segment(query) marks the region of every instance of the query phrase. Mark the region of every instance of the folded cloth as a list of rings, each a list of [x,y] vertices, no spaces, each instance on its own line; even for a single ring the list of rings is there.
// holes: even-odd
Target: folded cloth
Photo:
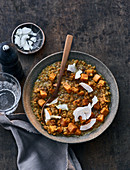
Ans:
[[[23,113],[6,115],[0,113],[0,125],[4,127],[6,129],[11,131],[13,135],[16,142],[18,148],[17,165],[19,170],[82,170],[82,169],[74,153],[68,145],[63,143],[57,142],[49,139],[40,134],[29,122],[25,114]]]

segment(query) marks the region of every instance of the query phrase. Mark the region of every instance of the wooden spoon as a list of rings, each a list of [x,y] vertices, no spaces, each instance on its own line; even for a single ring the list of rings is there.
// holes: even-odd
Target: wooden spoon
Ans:
[[[56,88],[54,92],[49,98],[46,102],[42,107],[41,114],[42,120],[43,118],[44,109],[46,105],[46,104],[52,102],[58,95],[59,88],[61,83],[61,81],[64,71],[66,64],[69,54],[70,51],[73,38],[73,36],[71,35],[67,35],[64,48],[62,59],[60,70],[59,76],[58,79]]]

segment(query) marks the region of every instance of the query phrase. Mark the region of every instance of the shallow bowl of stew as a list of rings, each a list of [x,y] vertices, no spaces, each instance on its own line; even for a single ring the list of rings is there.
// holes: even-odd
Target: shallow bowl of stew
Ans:
[[[25,111],[26,114],[30,122],[40,133],[49,138],[56,141],[66,143],[78,143],[85,142],[91,140],[95,138],[104,132],[109,126],[112,122],[117,112],[119,101],[119,96],[118,87],[115,79],[111,72],[101,61],[94,57],[86,53],[75,51],[71,51],[68,60],[73,60],[71,59],[77,60],[81,60],[96,67],[97,73],[100,73],[108,84],[110,88],[111,97],[111,101],[109,107],[109,113],[105,118],[104,122],[101,125],[90,132],[83,135],[78,136],[74,135],[73,136],[55,135],[57,136],[53,135],[50,134],[46,131],[38,120],[33,111],[31,104],[33,88],[36,81],[39,75],[42,71],[43,69],[52,64],[56,62],[61,61],[62,57],[62,52],[58,52],[48,56],[35,65],[33,69],[30,72],[25,82],[23,93],[23,103]]]

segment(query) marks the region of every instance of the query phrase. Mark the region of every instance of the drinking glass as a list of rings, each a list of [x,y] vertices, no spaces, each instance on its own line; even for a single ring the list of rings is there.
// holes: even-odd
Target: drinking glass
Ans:
[[[8,115],[9,114],[15,111],[18,105],[21,95],[21,87],[17,79],[13,76],[7,73],[1,72],[0,73],[0,113],[4,113]]]

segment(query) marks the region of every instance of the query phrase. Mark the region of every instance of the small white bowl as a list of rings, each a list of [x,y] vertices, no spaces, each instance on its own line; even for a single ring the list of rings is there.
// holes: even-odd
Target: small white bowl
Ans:
[[[14,30],[12,34],[11,39],[12,42],[16,47],[18,51],[24,54],[32,54],[38,51],[43,47],[45,40],[45,35],[43,31],[40,27],[33,23],[29,22],[25,23],[24,23],[17,26]],[[31,50],[25,50],[22,48],[21,48],[17,45],[15,43],[15,39],[16,31],[20,28],[25,28],[23,27],[31,28],[34,33],[37,33],[36,37],[37,41],[33,43],[33,49]]]

